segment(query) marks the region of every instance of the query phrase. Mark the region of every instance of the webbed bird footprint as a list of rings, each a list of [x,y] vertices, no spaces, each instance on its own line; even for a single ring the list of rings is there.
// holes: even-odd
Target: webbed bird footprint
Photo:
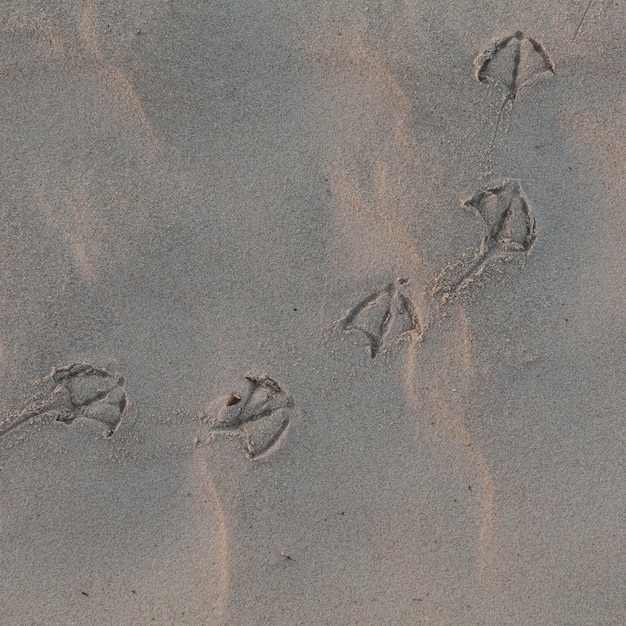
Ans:
[[[530,205],[519,180],[507,179],[502,181],[492,183],[463,203],[464,209],[473,211],[482,218],[486,233],[470,260],[463,259],[445,268],[436,281],[435,292],[440,294],[443,302],[447,301],[450,297],[460,292],[475,278],[481,274],[489,261],[496,259],[509,260],[515,252],[526,254],[532,249],[537,237],[537,225]]]
[[[351,309],[339,320],[334,324],[339,326],[344,333],[356,330],[363,332],[369,341],[370,353],[372,358],[385,351],[392,345],[397,343],[403,339],[410,338],[420,339],[421,333],[421,326],[417,312],[412,300],[406,292],[407,279],[400,278],[396,281],[387,285],[383,289],[368,296]]]
[[[485,156],[490,159],[502,121],[507,119],[507,115],[512,109],[515,100],[520,90],[533,84],[541,77],[555,73],[555,65],[547,52],[535,38],[525,35],[520,30],[512,34],[496,41],[485,51],[477,56],[474,62],[476,79],[480,82],[504,90],[504,97],[498,113],[494,131]]]
[[[505,90],[506,100],[512,102],[521,89],[534,83],[539,77],[548,73],[555,74],[555,68],[554,63],[544,48],[535,38],[525,35],[519,30],[512,34],[496,41],[475,59],[476,77],[479,82],[493,85]]]
[[[294,400],[277,381],[264,375],[259,376],[246,376],[243,390],[217,399],[211,405],[208,417],[212,435],[223,433],[240,437],[243,441],[245,453],[249,459],[256,459],[271,452],[279,442],[283,440],[292,419],[295,408]]]
[[[126,381],[122,376],[85,363],[79,363],[55,368],[42,382],[55,384],[54,388],[34,399],[19,413],[0,428],[0,436],[4,435],[30,419],[49,416],[63,423],[70,424],[79,418],[97,421],[106,426],[105,436],[110,437],[115,433],[128,409],[128,400],[125,388]]]

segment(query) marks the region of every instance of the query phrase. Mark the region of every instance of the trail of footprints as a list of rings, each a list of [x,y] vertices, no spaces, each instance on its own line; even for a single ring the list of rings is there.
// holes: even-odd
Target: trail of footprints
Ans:
[[[515,178],[506,178],[491,183],[463,203],[464,208],[472,211],[482,219],[486,232],[484,237],[474,252],[472,261],[468,264],[463,259],[442,271],[435,284],[435,292],[439,294],[443,303],[466,288],[483,270],[489,261],[510,259],[515,254],[527,255],[535,243],[538,233],[535,217],[520,180]],[[514,101],[521,90],[534,84],[541,78],[555,74],[555,65],[547,51],[538,40],[519,30],[494,42],[475,59],[476,79],[480,82],[504,90],[504,98],[489,151],[493,146],[503,111],[508,106],[512,108]]]
[[[104,437],[112,437],[119,427],[129,407],[125,378],[107,370],[84,362],[56,368],[40,382],[49,389],[35,395],[19,413],[8,418],[0,426],[0,438],[26,423],[35,422],[55,421],[70,425],[77,420],[85,420],[99,423],[104,426]],[[239,390],[213,402],[208,415],[202,420],[208,423],[213,436],[224,434],[241,438],[246,456],[250,459],[256,459],[270,452],[282,440],[288,429],[295,410],[295,404],[290,394],[275,380],[265,375],[255,376],[249,375]]]
[[[490,183],[461,204],[464,209],[474,212],[483,222],[485,234],[474,250],[443,269],[435,280],[433,292],[441,304],[445,304],[466,289],[484,270],[488,263],[499,260],[507,261],[517,254],[528,255],[537,239],[538,231],[534,213],[519,179],[505,178]],[[500,108],[493,137],[486,152],[491,152],[504,110],[512,107],[519,92],[533,84],[543,76],[555,74],[555,66],[550,56],[538,40],[519,31],[494,42],[474,60],[475,76],[479,82],[498,88],[504,92],[504,99]],[[345,332],[360,330],[369,342],[371,356],[375,357],[402,338],[420,339],[423,333],[413,300],[403,290],[407,280],[401,279],[366,297],[334,324]]]
[[[442,270],[435,282],[433,291],[443,305],[469,286],[491,260],[510,258],[513,254],[529,254],[537,237],[537,225],[529,202],[519,180],[511,177],[487,185],[463,203],[464,208],[473,212],[484,222],[485,234],[469,258],[465,255]],[[105,437],[110,437],[116,432],[128,410],[129,403],[123,376],[83,362],[56,368],[44,380],[52,389],[32,399],[22,411],[0,424],[0,438],[28,421],[50,418],[69,425],[78,420],[96,421],[103,425]],[[272,453],[285,438],[295,411],[294,400],[281,384],[266,375],[248,375],[238,391],[216,399],[211,403],[209,413],[200,417],[208,426],[211,441],[221,435],[240,438],[246,457],[251,460],[262,458]],[[416,305],[408,290],[408,279],[400,278],[367,296],[350,309],[333,325],[345,333],[360,331],[368,341],[370,355],[373,359],[404,340],[419,341],[423,332]],[[496,134],[504,107],[511,108],[520,90],[531,85],[543,74],[554,74],[555,66],[547,52],[536,39],[518,31],[496,41],[475,59],[476,79],[504,91],[504,98],[496,125]]]

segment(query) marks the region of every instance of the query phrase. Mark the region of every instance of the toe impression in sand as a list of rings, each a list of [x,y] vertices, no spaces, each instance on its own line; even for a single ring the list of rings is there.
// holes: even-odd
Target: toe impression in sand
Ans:
[[[54,389],[46,395],[33,400],[19,413],[0,428],[0,437],[31,419],[53,417],[60,422],[71,424],[78,418],[99,422],[105,426],[105,436],[110,437],[117,431],[123,418],[127,412],[129,404],[125,388],[126,382],[123,377],[104,369],[85,363],[77,363],[70,365],[53,368],[52,372],[43,379],[42,383],[55,383]]]
[[[470,261],[460,261],[445,268],[436,281],[435,293],[439,293],[443,303],[462,291],[477,277],[481,274],[489,261],[496,259],[508,260],[516,253],[529,254],[537,238],[537,225],[530,205],[519,180],[512,178],[492,183],[463,203],[463,207],[467,210],[474,211],[484,222],[486,233]]]
[[[335,323],[343,332],[360,331],[366,336],[369,342],[370,354],[372,358],[386,351],[389,347],[398,343],[404,339],[418,339],[421,335],[421,326],[415,305],[406,291],[408,279],[400,278],[394,282],[387,285],[381,290],[373,293],[361,301]]]
[[[256,376],[248,375],[242,390],[212,402],[208,417],[212,435],[227,434],[241,438],[246,455],[250,459],[256,459],[271,453],[283,439],[289,427],[295,408],[293,399],[277,381],[265,375]]]

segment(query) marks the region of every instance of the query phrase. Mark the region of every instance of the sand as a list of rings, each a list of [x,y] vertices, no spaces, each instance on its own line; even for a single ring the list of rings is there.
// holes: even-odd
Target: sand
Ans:
[[[0,8],[0,272],[0,624],[620,624],[626,622],[625,322],[626,84],[623,71],[625,6],[605,0],[554,2],[201,2],[149,0],[140,3],[11,1]]]

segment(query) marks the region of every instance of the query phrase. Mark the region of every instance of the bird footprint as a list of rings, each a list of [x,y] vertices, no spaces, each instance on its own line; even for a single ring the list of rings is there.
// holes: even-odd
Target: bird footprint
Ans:
[[[526,35],[519,30],[514,33],[496,41],[485,51],[477,56],[474,62],[476,79],[480,82],[497,88],[504,91],[504,98],[499,110],[493,135],[487,149],[486,158],[490,159],[500,127],[512,109],[513,105],[518,93],[524,88],[533,84],[542,76],[555,74],[555,66],[550,56],[541,44],[534,38]]]
[[[369,341],[370,353],[372,358],[385,351],[392,345],[406,338],[420,338],[422,330],[416,308],[406,290],[408,279],[401,278],[385,286],[382,290],[375,292],[364,299],[351,309],[340,319],[335,324],[344,332],[349,332],[355,330],[362,331]]]
[[[259,376],[246,376],[243,390],[219,398],[211,404],[207,420],[211,428],[211,435],[230,434],[239,437],[243,440],[246,456],[250,459],[255,459],[272,451],[287,431],[295,409],[294,400],[277,381],[264,375]]]
[[[125,388],[125,378],[107,370],[84,363],[79,363],[55,368],[42,382],[52,382],[56,384],[52,390],[30,402],[29,405],[0,428],[0,437],[33,418],[48,416],[66,424],[70,424],[79,417],[100,422],[106,426],[105,436],[110,437],[115,433],[128,409],[128,400]]]
[[[495,42],[475,59],[476,75],[479,82],[496,86],[504,90],[506,94],[506,100],[513,101],[520,90],[532,84],[541,76],[547,73],[555,74],[554,63],[544,48],[535,38],[525,35],[520,30]]]
[[[436,281],[435,292],[440,294],[443,302],[462,291],[473,279],[481,274],[489,261],[499,258],[508,259],[515,253],[527,253],[532,249],[537,237],[537,225],[530,205],[519,180],[507,179],[502,181],[492,183],[463,203],[465,209],[474,211],[483,221],[486,233],[472,257],[469,261],[461,260],[445,268]]]

